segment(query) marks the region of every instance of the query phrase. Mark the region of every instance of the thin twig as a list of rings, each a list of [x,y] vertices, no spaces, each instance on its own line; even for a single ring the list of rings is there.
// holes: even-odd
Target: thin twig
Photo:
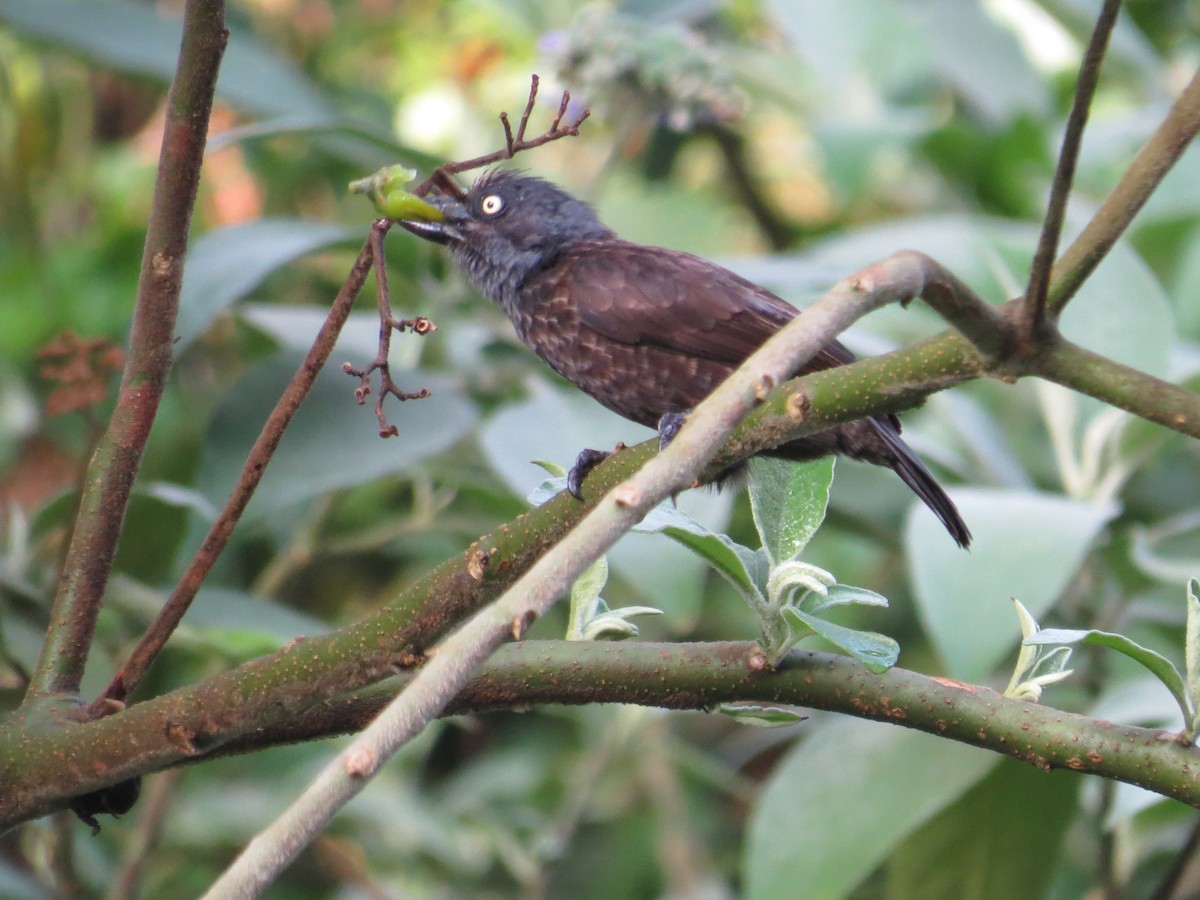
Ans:
[[[399,428],[387,420],[383,406],[386,396],[393,396],[402,402],[415,399],[424,399],[432,395],[428,389],[422,388],[415,392],[402,391],[391,378],[389,356],[392,331],[402,332],[407,329],[418,335],[425,335],[437,329],[436,324],[424,317],[409,319],[398,319],[392,314],[383,243],[387,228],[378,226],[388,220],[380,220],[372,230],[369,240],[375,270],[377,299],[380,321],[377,357],[363,369],[354,368],[349,362],[341,366],[346,373],[359,378],[360,384],[355,393],[357,403],[363,406],[367,395],[371,393],[370,375],[377,369],[380,373],[380,388],[374,406],[382,438],[399,435]]]
[[[270,414],[248,456],[241,475],[224,507],[155,620],[145,631],[124,667],[120,669],[104,692],[88,709],[94,718],[116,711],[138,684],[160,652],[190,606],[204,580],[226,545],[236,525],[254,493],[284,432],[332,351],[341,330],[365,281],[373,260],[372,239],[368,237],[310,349]],[[386,231],[390,224],[386,219],[379,219],[373,224],[372,235]]]
[[[531,77],[531,87],[527,102],[520,120],[517,136],[517,141],[522,141],[525,135],[529,119],[536,101],[536,95],[539,84],[539,79],[535,72]],[[511,151],[511,142],[509,146]]]
[[[66,555],[41,654],[26,696],[78,692],[136,476],[171,368],[185,255],[218,72],[228,37],[224,19],[224,3],[189,1],[184,7],[183,34],[175,77],[166,102],[167,112],[131,330],[128,359],[112,420],[91,458],[72,538]]]
[[[560,124],[568,109],[570,98],[569,92],[564,91],[560,101],[559,107],[549,129],[550,133],[558,133]],[[575,124],[576,133],[579,125],[590,113],[590,110],[585,109]]]
[[[1100,67],[1121,6],[1121,0],[1105,0],[1081,63],[1073,104],[1067,123],[1046,213],[1030,272],[1029,282],[1025,292],[1025,338],[1035,341],[1045,328],[1047,292],[1052,266],[1056,255],[1078,158],[1081,141],[1098,81]]]

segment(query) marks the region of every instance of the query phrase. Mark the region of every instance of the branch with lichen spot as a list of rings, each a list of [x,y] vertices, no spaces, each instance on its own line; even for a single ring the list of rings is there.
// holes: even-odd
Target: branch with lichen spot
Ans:
[[[844,655],[793,650],[775,670],[758,666],[754,642],[677,643],[532,641],[502,646],[483,664],[443,713],[449,715],[518,709],[534,704],[630,703],[679,710],[707,710],[724,703],[769,703],[820,709],[903,726],[1013,757],[1047,770],[1069,770],[1127,782],[1200,808],[1200,787],[1192,776],[1200,752],[1179,742],[1174,732],[1130,726],[1004,697],[993,690],[897,668],[876,676]],[[340,695],[206,752],[187,754],[175,746],[173,758],[139,769],[142,773],[357,731],[366,726],[411,678],[403,675],[358,692]],[[200,685],[129,708],[120,718],[82,725],[76,733],[36,738],[46,760],[79,758],[93,742],[113,763],[122,763],[121,734],[142,734],[163,725],[163,705],[184,707]],[[0,800],[0,829],[63,806],[46,797],[39,806],[14,803],[16,797]],[[47,766],[47,777],[62,786],[63,767]]]
[[[506,710],[533,704],[630,703],[677,710],[708,710],[727,703],[772,703],[826,710],[899,725],[1004,754],[1046,770],[1070,770],[1135,784],[1200,808],[1200,785],[1191,776],[1200,753],[1174,732],[1124,725],[1006,697],[994,690],[897,668],[875,675],[846,655],[794,650],[774,669],[761,667],[759,645],[747,641],[685,643],[532,641],[499,647],[446,709],[447,715]],[[248,753],[257,739],[273,744],[326,737],[364,728],[407,681],[407,677],[356,696],[342,698],[225,750]]]

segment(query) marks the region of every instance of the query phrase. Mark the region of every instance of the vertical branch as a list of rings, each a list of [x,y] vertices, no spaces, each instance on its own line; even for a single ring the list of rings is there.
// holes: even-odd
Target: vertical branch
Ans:
[[[1124,173],[1119,181],[1081,233],[1054,266],[1048,296],[1048,307],[1053,314],[1061,311],[1099,264],[1200,130],[1200,70],[1198,70],[1173,105],[1167,116]]]
[[[1045,327],[1048,286],[1052,267],[1056,255],[1083,134],[1098,80],[1099,71],[1121,4],[1121,0],[1106,0],[1089,41],[1080,69],[1072,108],[1066,126],[1047,209],[1025,292],[1024,328],[1026,340],[1035,340]]]
[[[188,0],[185,6],[179,62],[168,96],[164,133],[137,294],[127,362],[113,417],[89,464],[77,519],[53,606],[47,637],[27,695],[77,692],[94,632],[97,614],[107,584],[131,491],[172,363],[172,351],[189,227],[195,200],[218,72],[227,40],[223,0]]]

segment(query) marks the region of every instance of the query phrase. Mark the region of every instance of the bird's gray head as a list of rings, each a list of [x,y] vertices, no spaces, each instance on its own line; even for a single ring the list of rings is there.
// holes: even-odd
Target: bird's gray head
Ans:
[[[507,309],[516,303],[517,291],[530,276],[553,265],[568,248],[581,241],[610,237],[614,234],[600,222],[591,207],[547,181],[517,172],[492,171],[477,179],[462,201],[449,195],[430,198],[446,217],[442,222],[403,221],[399,223],[414,234],[447,246],[457,263],[481,292]]]

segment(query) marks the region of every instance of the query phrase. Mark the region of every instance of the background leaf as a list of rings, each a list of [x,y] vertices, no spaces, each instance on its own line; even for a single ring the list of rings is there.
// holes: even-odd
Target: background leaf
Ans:
[[[355,231],[328,223],[294,220],[258,220],[207,233],[195,241],[189,251],[180,301],[180,311],[176,330],[181,348],[185,347],[208,327],[216,315],[250,292],[271,272],[310,252],[355,240]]]
[[[1015,897],[1048,897],[1055,867],[1068,827],[1075,814],[1081,781],[1061,773],[1048,773],[1007,758],[958,799],[905,839],[890,858],[886,868],[887,896],[893,900],[914,900],[933,897],[955,897],[964,900],[1004,900]],[[988,828],[977,826],[986,819]]]
[[[430,387],[431,398],[394,406],[390,419],[400,427],[399,436],[381,440],[371,405],[357,406],[352,395],[357,382],[333,366],[326,369],[318,378],[308,399],[294,417],[246,513],[252,522],[331,490],[354,486],[412,466],[421,459],[445,449],[468,433],[477,416],[473,405],[454,390],[452,383],[431,373],[419,371],[393,372],[399,383],[412,389]],[[279,390],[301,360],[294,351],[284,351],[247,371],[216,414],[211,427],[212,437],[196,478],[196,487],[215,503],[223,503]]]
[[[1011,596],[1016,596],[1039,621],[1066,586],[1105,524],[1117,513],[1116,504],[1092,504],[1034,492],[970,488],[949,491],[975,536],[970,552],[963,552],[947,540],[940,523],[914,504],[905,525],[904,540],[917,604],[923,622],[951,677],[969,681],[981,681],[1018,643],[1020,635],[1011,610]]]
[[[999,761],[994,755],[913,732],[864,721],[843,720],[826,722],[776,767],[755,807],[747,838],[743,874],[747,900],[804,897],[814,900],[843,897],[871,873],[904,838],[986,775]]]

